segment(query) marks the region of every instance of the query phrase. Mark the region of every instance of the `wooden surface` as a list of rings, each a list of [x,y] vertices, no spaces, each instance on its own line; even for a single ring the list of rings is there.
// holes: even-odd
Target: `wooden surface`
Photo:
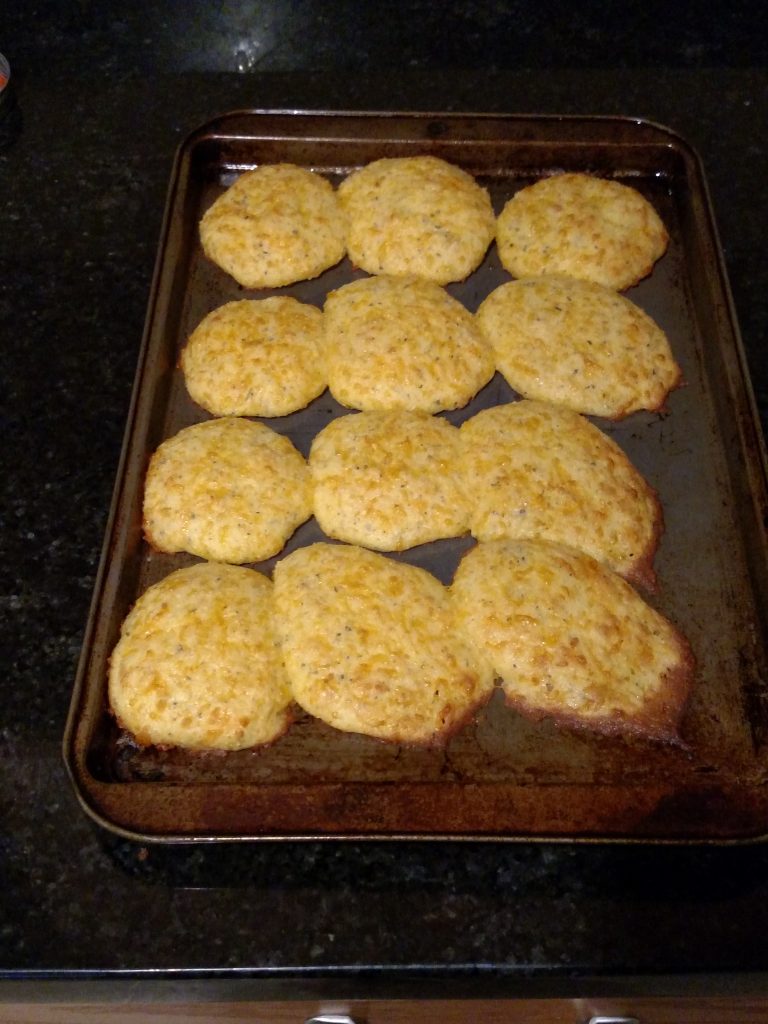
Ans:
[[[735,999],[723,997],[703,999],[559,1000],[462,1000],[417,1002],[409,1000],[356,1001],[343,1003],[291,1002],[109,1004],[75,1003],[0,1004],[0,1024],[88,1024],[108,1020],[113,1024],[183,1024],[190,1022],[238,1024],[302,1024],[317,1014],[349,1014],[357,1024],[586,1024],[596,1015],[636,1018],[639,1024],[768,1024],[768,1000]]]

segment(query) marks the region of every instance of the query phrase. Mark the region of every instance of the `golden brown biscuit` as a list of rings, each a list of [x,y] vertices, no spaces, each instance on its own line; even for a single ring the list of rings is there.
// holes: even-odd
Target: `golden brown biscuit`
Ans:
[[[464,491],[460,466],[461,445],[459,431],[446,420],[423,413],[400,411],[361,413],[339,417],[328,424],[315,438],[308,458],[314,486],[314,515],[327,536],[378,550],[398,551],[437,539],[458,536],[468,531],[469,501]]]
[[[201,241],[205,255],[246,288],[279,287],[315,277],[342,259],[346,249],[346,221],[331,183],[321,175],[292,164],[265,164],[242,174],[212,205],[203,215],[200,225]]]
[[[303,408],[326,388],[326,380],[322,357],[322,312],[315,307],[288,297],[273,297],[265,299],[233,301],[215,309],[204,318],[191,335],[181,355],[180,363],[190,397],[214,416],[283,416]]]
[[[144,495],[144,533],[150,545],[163,552],[185,551],[210,560],[237,563],[261,561],[278,553],[298,526],[312,515],[311,483],[307,463],[289,440],[262,424],[239,418],[224,418],[205,421],[184,429],[160,445],[149,462]]]
[[[489,659],[500,678],[507,702],[530,718],[549,717],[563,724],[611,734],[628,733],[674,741],[693,675],[693,658],[687,642],[664,617],[644,603],[631,586],[587,555],[562,546],[539,541],[498,541],[479,545],[463,557],[450,590],[463,631]]]
[[[324,309],[325,357],[330,390],[337,401],[348,407],[365,410],[407,409],[431,413],[463,407],[496,372],[491,345],[483,336],[472,315],[440,286],[424,280],[381,276],[356,280],[328,294]]]
[[[671,352],[666,335],[647,314],[623,296],[603,286],[561,277],[539,277],[510,282],[494,289],[477,310],[477,322],[494,349],[497,367],[512,388],[525,397],[551,402],[582,413],[618,419],[640,409],[654,411],[661,409],[669,392],[681,382],[681,372]]]
[[[276,565],[274,575],[277,619],[284,658],[295,700],[309,713],[341,731],[360,733],[395,742],[424,745],[439,744],[460,727],[491,694],[494,678],[490,667],[456,631],[452,604],[443,585],[426,571],[358,547],[320,543],[294,551]]]
[[[619,573],[650,588],[654,585],[653,559],[662,527],[661,508],[656,495],[617,444],[582,416],[567,409],[528,400],[523,400],[481,411],[461,426],[465,486],[472,499],[470,526],[473,536],[480,540],[538,538],[559,542],[586,552]]]
[[[561,275],[595,282],[617,290],[624,290],[647,275],[668,246],[668,232],[653,207],[637,190],[618,182],[578,173],[565,173],[543,178],[518,192],[509,200],[498,217],[496,239],[502,265],[515,277]]]
[[[353,262],[369,273],[420,277],[442,284],[462,280],[480,264],[494,236],[495,222],[489,195],[467,172],[441,159],[430,156],[381,158],[352,173],[340,185],[338,194],[349,221],[348,251]]]
[[[240,749],[268,743],[280,736],[289,725],[291,694],[272,624],[272,584],[265,576],[243,567],[202,563],[173,573],[143,593],[122,625],[121,636],[111,656],[108,687],[110,706],[121,727],[130,732],[139,744],[204,749]]]

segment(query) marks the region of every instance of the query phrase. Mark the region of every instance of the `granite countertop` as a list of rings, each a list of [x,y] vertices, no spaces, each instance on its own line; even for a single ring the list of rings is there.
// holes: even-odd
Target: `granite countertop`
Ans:
[[[661,37],[654,52],[633,52],[623,62],[601,59],[600,39],[585,29],[579,58],[567,63],[568,31],[554,32],[555,58],[526,59],[525,46],[484,63],[476,34],[467,31],[466,53],[445,35],[434,59],[403,43],[396,75],[372,59],[386,45],[372,28],[367,49],[351,31],[332,42],[333,30],[318,15],[318,62],[313,68],[295,34],[285,37],[273,62],[259,58],[253,38],[223,55],[193,31],[181,61],[168,32],[139,26],[143,4],[133,18],[96,12],[90,3],[29,6],[18,0],[0,15],[0,49],[11,59],[22,125],[13,139],[0,135],[0,252],[2,559],[3,712],[0,716],[0,973],[14,992],[38,993],[45,980],[108,978],[114,986],[195,978],[222,993],[278,994],[402,992],[423,996],[454,982],[470,993],[500,995],[625,991],[768,991],[768,847],[671,847],[474,843],[328,843],[147,847],[101,832],[79,809],[61,761],[61,740],[117,465],[174,150],[188,131],[215,115],[236,108],[441,110],[623,114],[665,123],[691,141],[704,160],[761,417],[768,424],[768,365],[763,348],[767,321],[765,277],[768,200],[765,185],[768,74],[755,31],[729,20],[733,50],[692,35],[672,60]],[[517,3],[463,6],[487,37],[498,21],[479,22],[481,10],[515,16]]]

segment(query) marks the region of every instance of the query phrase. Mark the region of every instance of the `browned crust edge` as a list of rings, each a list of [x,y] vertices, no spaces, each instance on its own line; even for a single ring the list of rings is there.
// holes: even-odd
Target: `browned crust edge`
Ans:
[[[636,285],[643,280],[651,275],[657,262],[665,255],[669,247],[670,237],[666,226],[662,225],[664,230],[663,239],[663,247],[658,256],[651,260],[633,279],[617,288],[617,291],[623,292]]]
[[[612,415],[604,415],[587,411],[581,414],[615,423],[623,420],[634,414],[643,412],[653,414],[666,415],[669,411],[667,404],[669,397],[674,391],[688,386],[688,382],[684,378],[682,369],[675,359],[677,372],[675,377],[659,400],[655,405],[634,406],[630,408],[623,407]]]
[[[262,750],[270,747],[285,736],[297,718],[294,705],[289,705],[286,710],[282,728],[272,737],[262,743],[240,748],[210,747],[191,747],[180,744],[156,743],[130,730],[122,721],[110,704],[108,708],[108,712],[124,735],[129,741],[142,750],[154,749],[161,752],[172,750],[182,750],[191,756],[200,758],[211,757],[218,757],[249,750]]]
[[[633,561],[629,568],[621,575],[629,582],[642,588],[651,595],[658,592],[658,580],[654,566],[655,559],[665,528],[664,509],[657,491],[646,481],[647,492],[653,503],[654,507],[652,533],[645,548]]]
[[[426,750],[444,747],[454,736],[474,721],[494,695],[496,689],[496,685],[490,687],[488,693],[467,707],[464,713],[444,728],[420,739],[406,738],[394,733],[390,736],[374,735],[356,730],[342,730],[302,707],[303,712],[311,718],[321,722],[335,733],[363,736],[382,745],[391,746],[395,745],[418,750]]]
[[[696,660],[688,640],[674,628],[679,657],[675,665],[664,674],[654,695],[647,700],[640,713],[634,716],[620,714],[591,717],[536,707],[522,699],[510,696],[502,684],[506,705],[532,721],[551,720],[556,726],[575,731],[600,734],[610,738],[616,738],[629,736],[657,741],[684,749],[687,745],[678,730],[692,689],[696,671]]]

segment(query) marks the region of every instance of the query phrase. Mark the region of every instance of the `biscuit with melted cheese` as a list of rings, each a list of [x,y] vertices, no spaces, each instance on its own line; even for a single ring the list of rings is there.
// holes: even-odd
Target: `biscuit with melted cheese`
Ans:
[[[233,301],[212,310],[194,330],[181,354],[180,364],[189,394],[197,404],[215,416],[249,416],[280,417],[302,409],[325,389],[326,381],[322,358],[322,313],[316,307],[286,296]]]
[[[623,296],[604,286],[562,277],[538,277],[509,282],[495,289],[481,304],[476,315],[479,326],[494,349],[496,366],[513,389],[525,397],[551,402],[587,414],[618,420],[638,410],[661,410],[670,391],[679,385],[682,373],[673,356],[665,333],[642,309]]]
[[[348,252],[353,262],[369,273],[421,277],[442,284],[462,280],[479,266],[494,236],[495,220],[488,192],[466,171],[441,159],[429,155],[378,159],[349,175],[339,186],[338,195],[349,221]]]
[[[292,697],[273,627],[272,582],[258,572],[244,567],[203,563],[175,571],[142,594],[123,623],[120,638],[110,658],[108,688],[110,707],[118,722],[141,745],[174,746],[191,749],[242,749],[272,742],[289,728]]]
[[[280,642],[295,701],[309,713],[341,731],[363,734],[394,742],[419,745],[439,744],[461,727],[490,696],[494,683],[492,669],[457,632],[453,607],[446,588],[427,571],[358,547],[321,543],[298,549],[277,563],[274,573],[275,597]]]
[[[459,536],[468,530],[469,504],[459,469],[461,445],[459,430],[444,419],[417,412],[397,411],[393,412],[365,412],[343,416],[331,421],[314,439],[308,460],[314,484],[314,514],[321,528],[330,537],[377,550],[399,551],[437,539]]]
[[[540,538],[579,548],[629,579],[652,588],[655,582],[653,561],[662,527],[661,507],[656,494],[613,440],[582,416],[566,409],[526,399],[481,411],[460,427],[463,448],[462,461],[466,490],[472,497],[470,529],[477,540]]]
[[[462,629],[491,662],[501,682],[507,703],[529,717],[553,719],[562,724],[610,734],[633,734],[674,741],[693,675],[693,658],[686,640],[664,617],[645,603],[629,584],[585,554],[563,546],[537,541],[507,541],[480,544],[463,557],[450,588]]]
[[[467,309],[439,285],[418,279],[381,276],[357,280],[330,292],[324,307],[325,355],[329,387],[336,400],[347,407],[369,411],[403,409],[432,413],[463,407],[493,377],[495,367],[492,349]]]
[[[497,220],[496,239],[502,265],[515,277],[561,275],[595,282],[617,290],[624,290],[649,274],[668,246],[668,232],[653,206],[636,189],[618,182],[579,173],[562,173],[543,178],[517,192],[505,205]]]
[[[336,264],[344,257],[346,249],[346,220],[333,187],[322,175],[292,164],[264,164],[242,174],[205,212],[200,223],[200,236],[204,254],[247,289],[283,286],[315,277]]]
[[[170,553],[184,551],[209,560],[233,563],[256,562],[277,554],[291,535],[312,513],[311,481],[305,460],[288,439],[265,425],[240,418],[223,418],[205,421],[185,428],[161,444],[150,460],[145,486],[143,515],[146,540],[157,550]]]

